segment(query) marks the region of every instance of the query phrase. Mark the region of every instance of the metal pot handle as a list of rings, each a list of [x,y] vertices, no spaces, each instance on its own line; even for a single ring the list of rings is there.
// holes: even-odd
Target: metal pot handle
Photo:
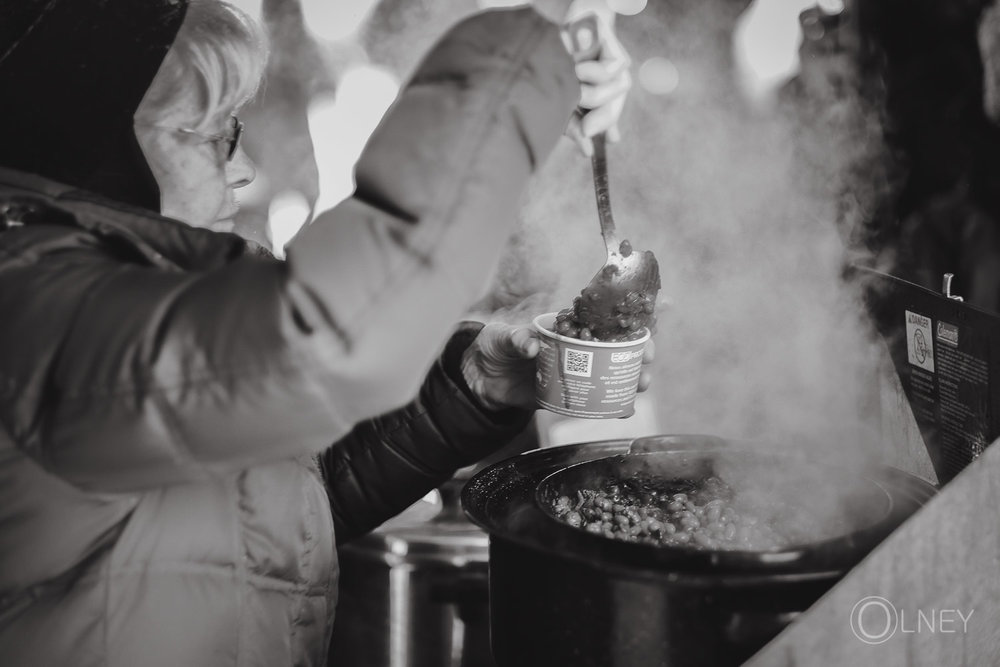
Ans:
[[[701,434],[671,434],[642,437],[634,439],[629,443],[627,454],[635,454],[677,451],[691,451],[702,452],[706,450],[714,450],[723,448],[728,445],[727,440],[717,436]]]

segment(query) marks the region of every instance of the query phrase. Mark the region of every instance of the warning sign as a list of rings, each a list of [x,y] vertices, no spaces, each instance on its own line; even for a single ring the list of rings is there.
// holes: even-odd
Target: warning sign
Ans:
[[[932,323],[930,318],[906,310],[905,314],[906,320],[907,354],[909,363],[931,372],[935,372],[933,346]]]

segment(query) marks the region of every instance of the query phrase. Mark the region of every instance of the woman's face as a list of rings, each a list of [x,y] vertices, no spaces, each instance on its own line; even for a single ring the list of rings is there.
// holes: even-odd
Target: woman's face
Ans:
[[[198,134],[190,131],[184,120],[198,116],[192,96],[178,102],[168,111],[157,114],[155,120],[141,110],[136,115],[135,130],[138,141],[159,187],[162,214],[194,226],[232,232],[234,215],[239,211],[234,190],[250,183],[255,178],[255,167],[240,147],[230,160],[226,159],[231,146],[227,138],[233,137],[235,129],[233,116],[221,113],[208,127],[198,129]]]

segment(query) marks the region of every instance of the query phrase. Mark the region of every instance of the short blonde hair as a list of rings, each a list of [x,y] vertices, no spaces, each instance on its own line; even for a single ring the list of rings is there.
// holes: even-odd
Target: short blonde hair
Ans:
[[[262,80],[267,58],[267,39],[257,23],[243,11],[221,0],[191,0],[183,23],[158,72],[140,105],[141,114],[154,120],[164,115],[176,105],[177,101],[193,93],[197,96],[198,113],[193,117],[179,120],[194,130],[205,130],[223,113],[230,113],[243,105],[255,95]]]

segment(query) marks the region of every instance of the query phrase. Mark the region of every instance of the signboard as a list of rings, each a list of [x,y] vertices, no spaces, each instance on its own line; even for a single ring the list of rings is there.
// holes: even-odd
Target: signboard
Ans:
[[[939,479],[944,484],[981,454],[986,446],[1000,436],[1000,316],[968,305],[906,281],[865,268],[853,267],[868,283],[867,305],[880,333],[888,343],[891,355]]]

